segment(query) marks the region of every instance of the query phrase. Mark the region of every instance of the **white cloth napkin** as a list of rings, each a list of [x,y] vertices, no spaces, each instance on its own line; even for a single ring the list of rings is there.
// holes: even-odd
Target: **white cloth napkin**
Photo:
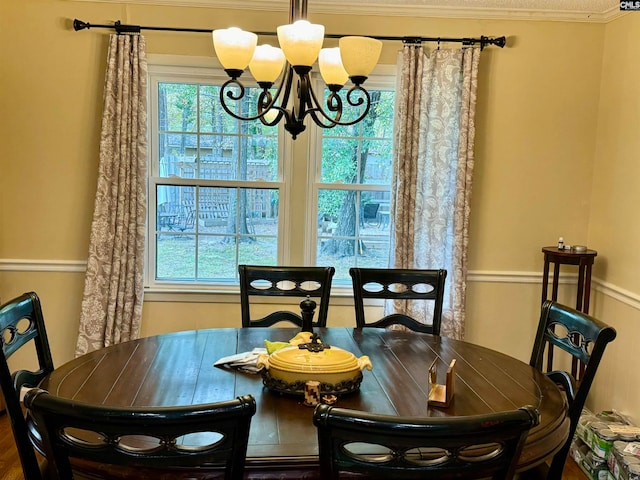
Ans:
[[[260,354],[267,354],[266,348],[258,348],[258,347],[249,352],[244,352],[228,356],[221,358],[214,363],[214,366],[225,366],[238,369],[239,370],[248,373],[258,373],[263,367],[258,368],[256,365],[258,358]]]

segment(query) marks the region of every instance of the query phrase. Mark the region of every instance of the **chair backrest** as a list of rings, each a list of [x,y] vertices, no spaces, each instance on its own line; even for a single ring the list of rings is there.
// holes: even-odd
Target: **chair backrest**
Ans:
[[[36,293],[30,291],[0,306],[0,338],[3,354],[0,358],[0,387],[4,397],[24,475],[27,480],[41,478],[38,461],[28,435],[28,429],[20,402],[20,392],[23,387],[36,387],[44,376],[54,370],[53,363],[45,327],[40,301]],[[35,346],[39,368],[35,371],[19,370],[11,373],[8,364],[8,358],[18,350],[32,342]]]
[[[46,453],[49,477],[55,479],[73,479],[70,458],[77,458],[105,465],[123,465],[129,468],[160,469],[203,466],[224,469],[224,478],[230,480],[242,479],[244,470],[251,419],[257,409],[253,396],[248,395],[231,400],[206,404],[171,407],[137,407],[117,408],[94,404],[82,403],[52,395],[41,389],[31,389],[25,396],[24,402],[34,419]]]
[[[348,271],[351,275],[354,294],[354,302],[357,328],[370,327],[384,328],[394,324],[401,324],[414,331],[439,335],[440,331],[445,282],[447,271],[443,269],[435,270],[401,269],[352,268]],[[433,313],[432,324],[425,324],[420,322],[408,315],[401,313],[395,313],[384,317],[374,322],[367,322],[365,317],[364,298],[381,299],[433,301]]]
[[[265,266],[239,265],[240,290],[242,327],[267,327],[282,321],[286,321],[302,327],[302,317],[299,313],[288,311],[279,311],[273,312],[262,318],[256,319],[251,318],[250,297],[259,296],[297,297],[301,299],[308,297],[319,299],[319,306],[316,320],[312,323],[314,327],[326,327],[332,278],[335,272],[334,267]]]
[[[340,471],[368,474],[378,478],[422,479],[483,478],[512,479],[528,430],[539,423],[539,413],[534,407],[526,406],[514,411],[463,417],[399,417],[375,414],[328,406],[321,403],[314,412],[314,423],[317,427],[320,464],[320,479],[338,479]]]
[[[549,473],[549,478],[561,478],[562,471],[579,418],[607,344],[615,339],[616,335],[615,329],[584,313],[547,299],[543,304],[538,328],[530,361],[530,365],[543,372],[564,389],[567,397],[570,422],[570,434],[563,448],[554,456]],[[553,351],[557,354],[552,356],[557,364],[558,360],[564,361],[564,365],[570,364],[574,359],[582,363],[583,372],[578,381],[571,373],[564,370],[555,370],[549,361],[545,362],[545,350],[549,356]],[[558,358],[556,347],[568,354],[568,358]]]

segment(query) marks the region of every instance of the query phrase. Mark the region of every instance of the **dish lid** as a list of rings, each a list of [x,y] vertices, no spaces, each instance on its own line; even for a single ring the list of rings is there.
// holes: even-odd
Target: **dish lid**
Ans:
[[[319,373],[338,372],[345,372],[360,368],[358,362],[355,356],[351,352],[332,346],[319,351],[312,351],[294,346],[280,349],[270,355],[269,360],[270,367],[291,372],[315,372]]]

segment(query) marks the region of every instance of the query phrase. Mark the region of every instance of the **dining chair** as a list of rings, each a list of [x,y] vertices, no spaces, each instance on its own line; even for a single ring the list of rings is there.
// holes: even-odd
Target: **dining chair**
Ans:
[[[616,330],[593,317],[569,307],[547,299],[542,305],[541,314],[530,362],[531,366],[547,374],[566,394],[570,424],[569,436],[561,449],[553,456],[547,472],[538,472],[537,477],[543,477],[549,480],[560,480],[580,415],[606,347],[616,336]],[[573,374],[563,370],[554,370],[553,363],[545,361],[545,353],[555,364],[568,365],[576,358],[584,368],[578,381]],[[544,470],[548,469],[546,464],[539,467]],[[563,358],[556,354],[564,352]]]
[[[539,423],[539,412],[533,407],[528,405],[512,411],[478,415],[454,417],[397,417],[335,407],[321,403],[314,412],[314,424],[317,428],[320,465],[320,478],[325,479],[339,479],[341,472],[352,474],[365,474],[367,478],[435,479],[478,478],[511,479],[514,475],[517,463],[529,430]]]
[[[272,312],[261,318],[251,318],[251,297],[264,296],[311,298],[316,298],[320,301],[317,316],[313,323],[313,327],[326,327],[332,279],[335,272],[335,267],[268,266],[239,265],[241,313],[243,327],[268,327],[282,321],[290,322],[302,328],[303,320],[300,313],[283,310]]]
[[[361,227],[372,224],[379,225],[378,211],[381,203],[367,203],[361,206],[361,210],[360,221]]]
[[[349,273],[352,280],[357,328],[370,327],[384,328],[395,324],[399,324],[418,332],[440,335],[440,331],[445,282],[447,273],[445,269],[433,270],[361,268],[350,268]],[[364,303],[365,298],[373,299],[416,300],[433,302],[433,315],[431,324],[422,323],[408,315],[403,313],[396,313],[388,315],[374,322],[366,322]]]
[[[45,390],[37,388],[27,391],[24,402],[38,429],[48,461],[48,478],[66,480],[75,478],[70,459],[99,463],[106,472],[111,467],[124,466],[135,469],[135,478],[183,478],[175,476],[181,467],[207,467],[207,470],[218,468],[223,471],[225,480],[239,480],[243,478],[251,419],[256,411],[256,401],[250,394],[231,400],[205,404],[169,407],[109,407],[98,404],[83,403],[53,395]]]
[[[38,385],[42,378],[54,369],[43,316],[40,301],[36,293],[30,292],[21,295],[0,306],[0,336],[3,354],[0,358],[0,387],[5,400],[6,410],[9,416],[18,453],[26,480],[36,480],[42,478],[38,459],[29,438],[27,424],[20,400],[21,391],[23,387],[34,387]],[[21,348],[26,347],[24,351],[33,351],[29,349],[32,343],[35,347],[38,364],[37,370],[33,371],[24,369],[16,370],[12,375],[8,363],[8,359]]]

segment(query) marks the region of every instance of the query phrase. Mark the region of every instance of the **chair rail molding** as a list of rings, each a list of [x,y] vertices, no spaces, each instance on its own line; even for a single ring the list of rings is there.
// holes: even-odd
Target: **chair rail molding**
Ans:
[[[56,272],[69,273],[86,272],[87,261],[62,260],[57,260],[43,259],[39,260],[29,259],[0,259],[0,271],[17,272]]]
[[[640,310],[640,296],[636,293],[621,288],[616,285],[596,279],[592,281],[594,282],[596,290],[600,292],[604,295],[608,296],[634,308]]]
[[[200,286],[195,287],[185,284],[179,287],[151,288],[145,288],[145,301],[172,301],[195,302],[230,301],[226,296],[233,295],[237,297],[238,293],[237,288],[217,288],[212,289]],[[86,273],[86,261],[75,260],[27,259],[0,259],[0,272],[32,272],[55,273]],[[470,270],[467,277],[468,282],[477,283],[542,284],[542,272],[475,270]],[[592,278],[593,289],[640,311],[640,294],[622,288],[614,284],[596,278]],[[332,303],[342,297],[352,296],[351,288],[340,288],[336,286],[335,292],[332,288]],[[575,284],[577,280],[577,274],[568,274],[559,279],[559,284]]]

